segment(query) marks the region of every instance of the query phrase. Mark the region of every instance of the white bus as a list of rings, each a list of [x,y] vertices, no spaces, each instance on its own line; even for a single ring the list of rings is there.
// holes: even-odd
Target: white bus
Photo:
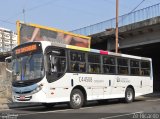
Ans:
[[[12,59],[13,75],[14,79],[12,84],[13,88],[12,97],[14,102],[21,102],[26,103],[28,102],[41,103],[48,107],[54,106],[55,104],[63,102],[69,103],[70,107],[75,109],[83,106],[87,101],[96,100],[101,100],[118,98],[122,98],[128,103],[132,102],[137,96],[148,94],[153,92],[153,83],[152,64],[152,60],[149,58],[135,56],[116,53],[100,50],[91,49],[87,51],[83,50],[79,47],[72,48],[55,46],[51,42],[47,41],[41,41],[39,42],[33,42],[25,43],[16,47],[12,51]]]

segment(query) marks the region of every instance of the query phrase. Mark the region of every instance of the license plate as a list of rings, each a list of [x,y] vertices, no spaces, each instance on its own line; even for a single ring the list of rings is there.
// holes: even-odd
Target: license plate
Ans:
[[[25,96],[20,96],[20,100],[25,100]]]

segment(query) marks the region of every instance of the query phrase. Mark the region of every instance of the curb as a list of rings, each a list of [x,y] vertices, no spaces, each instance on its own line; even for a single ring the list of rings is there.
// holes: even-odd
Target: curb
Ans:
[[[160,93],[153,93],[149,94],[143,95],[143,97],[160,97]]]
[[[0,109],[9,109],[9,108],[7,104],[0,104]]]

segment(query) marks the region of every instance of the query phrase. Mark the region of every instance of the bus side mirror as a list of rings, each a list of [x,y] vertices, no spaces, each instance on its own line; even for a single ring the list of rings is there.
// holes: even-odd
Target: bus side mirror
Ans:
[[[12,73],[11,62],[12,64],[12,56],[7,57],[5,58],[6,70],[7,71],[10,73]]]

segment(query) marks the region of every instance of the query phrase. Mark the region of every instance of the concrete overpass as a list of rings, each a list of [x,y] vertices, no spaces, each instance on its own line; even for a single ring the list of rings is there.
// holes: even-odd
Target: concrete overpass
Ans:
[[[157,4],[125,15],[119,17],[120,21],[119,30],[119,52],[121,52],[127,54],[138,55],[140,56],[151,57],[153,61],[154,82],[154,92],[160,92],[160,40],[160,4]],[[111,19],[106,21],[75,30],[73,32],[91,36],[92,38],[92,42],[91,47],[97,49],[101,49],[105,50],[114,51],[115,49],[115,19]],[[130,18],[127,20],[125,19]]]
[[[156,17],[139,22],[132,24],[127,25],[125,26],[119,27],[119,49],[120,51],[125,48],[134,47],[135,47],[134,49],[138,50],[142,48],[143,45],[159,43],[160,41],[160,16],[158,17]],[[115,29],[107,29],[106,31],[98,33],[91,35],[92,39],[92,47],[100,49],[98,48],[101,48],[106,50],[113,51],[115,48]],[[104,43],[106,41],[105,46],[101,47]],[[94,45],[98,43],[101,46]]]

